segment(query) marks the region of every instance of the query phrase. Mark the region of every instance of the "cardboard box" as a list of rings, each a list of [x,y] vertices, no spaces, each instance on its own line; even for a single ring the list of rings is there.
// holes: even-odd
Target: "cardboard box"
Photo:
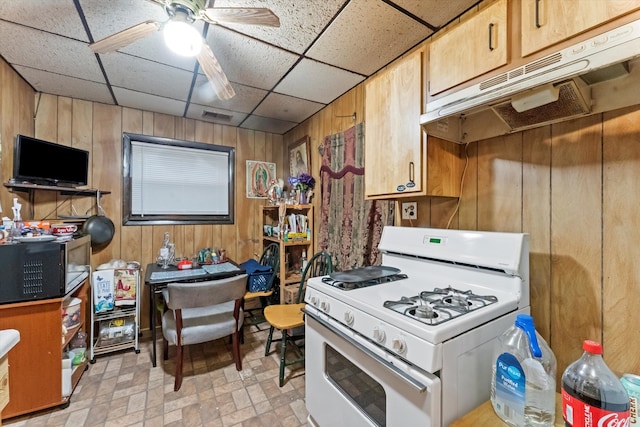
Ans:
[[[297,303],[296,299],[298,294],[299,284],[295,283],[297,284],[286,285],[285,287],[284,294],[284,302],[287,304],[293,304]]]

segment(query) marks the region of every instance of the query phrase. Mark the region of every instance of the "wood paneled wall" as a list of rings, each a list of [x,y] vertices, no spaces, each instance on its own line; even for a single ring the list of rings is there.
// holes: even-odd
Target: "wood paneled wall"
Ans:
[[[469,157],[459,210],[454,217],[450,228],[528,233],[530,237],[530,275],[531,311],[539,331],[550,344],[558,360],[558,381],[567,366],[582,354],[582,340],[591,339],[603,343],[605,361],[619,375],[625,372],[640,373],[640,335],[635,327],[640,323],[640,265],[634,261],[640,254],[640,158],[640,106],[565,122],[470,144],[466,149]],[[444,219],[454,214],[451,205],[436,217],[432,208],[438,199],[419,199],[417,226],[441,227]]]
[[[315,251],[319,250],[317,238],[321,221],[320,196],[319,191],[320,185],[319,181],[320,177],[321,157],[318,149],[323,143],[325,137],[344,131],[364,121],[364,83],[361,83],[295,128],[284,135],[284,146],[296,141],[306,135],[310,137],[311,173],[316,180],[316,188],[317,194],[313,197],[311,202],[314,206],[315,242]],[[287,159],[284,159],[286,171],[284,175],[285,182],[289,175]]]
[[[267,200],[246,198],[246,160],[262,160],[276,163],[277,174],[283,176],[283,136],[127,108],[44,94],[36,93],[4,63],[0,63],[2,109],[0,113],[2,128],[1,162],[2,182],[6,182],[12,177],[13,143],[16,134],[20,133],[90,151],[90,169],[89,186],[112,192],[101,197],[101,204],[108,217],[112,219],[116,227],[114,239],[107,247],[91,254],[93,268],[112,259],[137,260],[144,266],[156,259],[164,232],[168,231],[175,245],[177,255],[192,257],[203,247],[224,247],[229,257],[239,262],[258,256],[262,253],[261,228],[261,207]],[[235,180],[235,224],[229,225],[122,226],[122,135],[123,131],[234,147],[236,151]],[[12,197],[19,197],[23,206],[22,213],[23,219],[55,219],[59,215],[96,213],[95,198],[61,196],[54,192],[40,191],[34,193],[33,216],[27,193],[11,193],[3,186],[0,190],[0,198],[5,214],[10,213]],[[147,290],[143,286],[141,313],[148,313]],[[141,328],[148,328],[147,316],[142,315]]]

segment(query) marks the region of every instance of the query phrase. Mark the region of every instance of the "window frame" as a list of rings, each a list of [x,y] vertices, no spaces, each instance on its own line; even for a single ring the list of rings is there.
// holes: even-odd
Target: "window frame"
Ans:
[[[160,137],[123,132],[122,147],[123,172],[122,203],[123,211],[122,215],[123,225],[168,225],[211,224],[234,224],[235,149],[232,147]],[[227,172],[224,176],[228,178],[228,208],[226,214],[136,214],[132,212],[133,207],[132,148],[132,142],[138,142],[144,144],[154,144],[162,146],[171,146],[197,150],[213,151],[227,154]]]

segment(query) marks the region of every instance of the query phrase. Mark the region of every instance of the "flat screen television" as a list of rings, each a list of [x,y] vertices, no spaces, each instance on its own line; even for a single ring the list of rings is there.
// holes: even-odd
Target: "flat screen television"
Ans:
[[[34,184],[71,187],[84,186],[88,184],[88,173],[89,151],[62,145],[22,135],[17,135],[14,150],[14,181],[19,182],[26,182]]]

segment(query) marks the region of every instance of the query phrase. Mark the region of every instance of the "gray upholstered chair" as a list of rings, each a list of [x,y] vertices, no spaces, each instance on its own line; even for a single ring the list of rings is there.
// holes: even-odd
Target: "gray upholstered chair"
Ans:
[[[233,355],[237,371],[241,371],[242,367],[240,351],[239,336],[244,316],[242,311],[243,297],[246,291],[248,275],[244,274],[225,279],[190,283],[170,283],[163,291],[166,310],[163,315],[162,321],[164,360],[168,359],[168,348],[169,344],[177,346],[174,390],[178,391],[181,387],[183,375],[183,346],[211,341],[231,335]]]

